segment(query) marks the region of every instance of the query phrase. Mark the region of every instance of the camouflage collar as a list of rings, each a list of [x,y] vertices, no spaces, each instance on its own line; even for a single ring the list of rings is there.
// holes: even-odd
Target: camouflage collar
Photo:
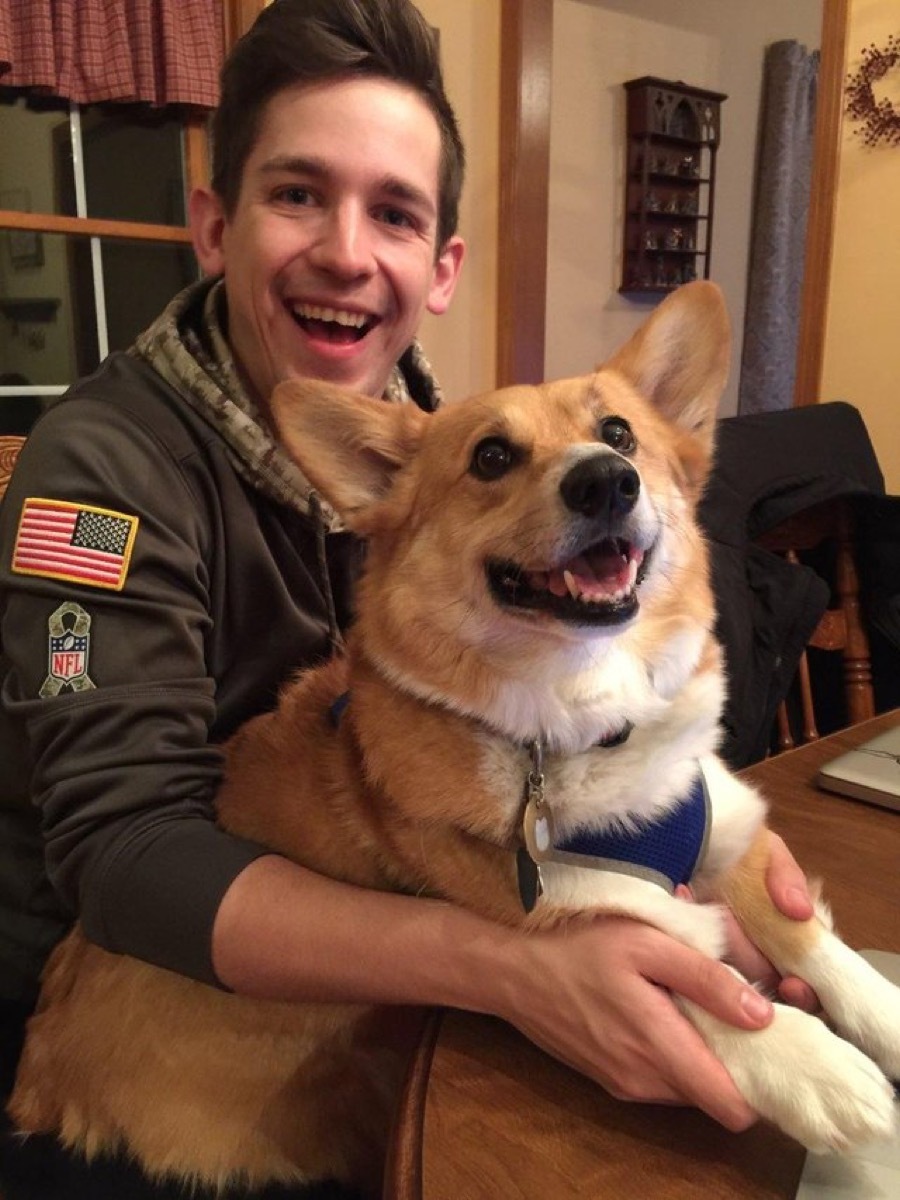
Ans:
[[[179,394],[216,429],[225,443],[235,469],[251,485],[272,498],[320,521],[329,532],[343,528],[339,518],[332,508],[315,495],[309,482],[278,444],[262,412],[241,381],[225,335],[225,296],[222,279],[203,280],[182,291],[135,343],[131,352],[147,361]],[[388,401],[401,403],[414,401],[429,412],[440,405],[441,396],[429,363],[417,342],[412,344],[395,369],[384,396]]]

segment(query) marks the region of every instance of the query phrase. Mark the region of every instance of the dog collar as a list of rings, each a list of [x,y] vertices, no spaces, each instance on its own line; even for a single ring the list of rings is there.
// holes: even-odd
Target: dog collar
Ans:
[[[621,729],[603,738],[597,740],[594,745],[599,748],[612,748],[624,744],[630,736],[633,730],[633,726],[631,722],[626,721]]]
[[[600,870],[615,871],[646,879],[662,887],[671,894],[678,885],[688,883],[705,853],[710,824],[710,802],[704,777],[698,763],[697,773],[688,792],[674,807],[655,820],[634,822],[628,829],[620,826],[598,830],[581,829],[563,838],[555,836],[551,808],[544,795],[541,746],[535,743],[532,748],[532,768],[526,780],[526,803],[523,821],[524,846],[517,851],[517,869],[520,897],[527,913],[534,908],[543,891],[540,867],[546,861]]]
[[[350,691],[345,691],[334,700],[330,706],[329,711],[329,716],[331,723],[334,728],[338,728],[342,718],[350,700]]]
[[[598,747],[609,748],[618,746],[627,741],[633,730],[633,726],[631,722],[626,721],[621,729],[597,741],[594,745]],[[339,725],[350,700],[350,691],[345,691],[332,702],[329,709],[329,717],[332,724],[336,729]]]

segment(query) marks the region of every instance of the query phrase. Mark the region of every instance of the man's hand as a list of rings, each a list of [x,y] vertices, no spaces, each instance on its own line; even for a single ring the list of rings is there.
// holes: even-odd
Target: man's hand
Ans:
[[[620,1100],[696,1106],[734,1132],[752,1125],[757,1115],[739,1093],[727,1071],[672,1001],[670,991],[687,997],[729,1024],[750,1030],[762,1028],[772,1019],[772,1004],[724,965],[686,946],[648,925],[626,918],[601,916],[590,922],[572,922],[567,928],[516,938],[515,956],[506,957],[494,982],[516,983],[507,993],[511,1002],[499,1013],[546,1051],[593,1079]]]
[[[689,948],[657,930],[625,918],[600,917],[593,922],[525,939],[538,956],[529,973],[533,984],[515,997],[517,1010],[506,1016],[530,1039],[595,1080],[618,1099],[695,1105],[735,1132],[752,1125],[756,1115],[737,1090],[727,1072],[672,1001],[670,991],[685,996],[730,1025],[750,1030],[765,1027],[773,1016],[771,1003],[724,965]],[[817,998],[810,987],[798,978],[782,979],[731,918],[729,925],[730,959],[745,977],[777,992],[783,1000],[809,1011],[818,1009]],[[772,833],[767,883],[772,900],[783,914],[800,921],[814,915],[805,877],[782,839]]]

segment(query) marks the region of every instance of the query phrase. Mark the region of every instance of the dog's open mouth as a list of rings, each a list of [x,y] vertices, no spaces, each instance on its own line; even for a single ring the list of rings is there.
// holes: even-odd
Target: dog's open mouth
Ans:
[[[335,344],[352,344],[361,340],[377,323],[377,319],[363,314],[306,304],[294,306],[292,311],[295,320],[306,333],[315,338]]]
[[[637,589],[646,572],[649,555],[624,539],[606,538],[584,550],[567,562],[547,569],[527,568],[510,561],[491,560],[487,565],[487,576],[492,593],[497,601],[507,607],[543,612],[556,619],[579,624],[614,624],[630,619],[638,609]]]

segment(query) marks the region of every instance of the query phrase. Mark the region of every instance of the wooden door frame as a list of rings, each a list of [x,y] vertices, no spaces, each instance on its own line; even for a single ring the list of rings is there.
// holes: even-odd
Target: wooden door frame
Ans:
[[[553,0],[501,0],[500,125],[500,175],[498,253],[497,386],[541,381],[544,376],[547,258]]]
[[[549,175],[550,99],[552,80],[553,0],[502,0],[501,33],[500,195],[498,245],[498,292],[497,385],[540,381],[544,375]],[[816,126],[797,357],[795,404],[815,403],[820,396],[836,198],[849,0],[823,0],[823,12]]]
[[[812,404],[820,401],[831,271],[844,91],[843,87],[850,0],[823,0],[823,16],[810,199],[807,226],[804,279],[802,288],[794,398],[795,406]]]

